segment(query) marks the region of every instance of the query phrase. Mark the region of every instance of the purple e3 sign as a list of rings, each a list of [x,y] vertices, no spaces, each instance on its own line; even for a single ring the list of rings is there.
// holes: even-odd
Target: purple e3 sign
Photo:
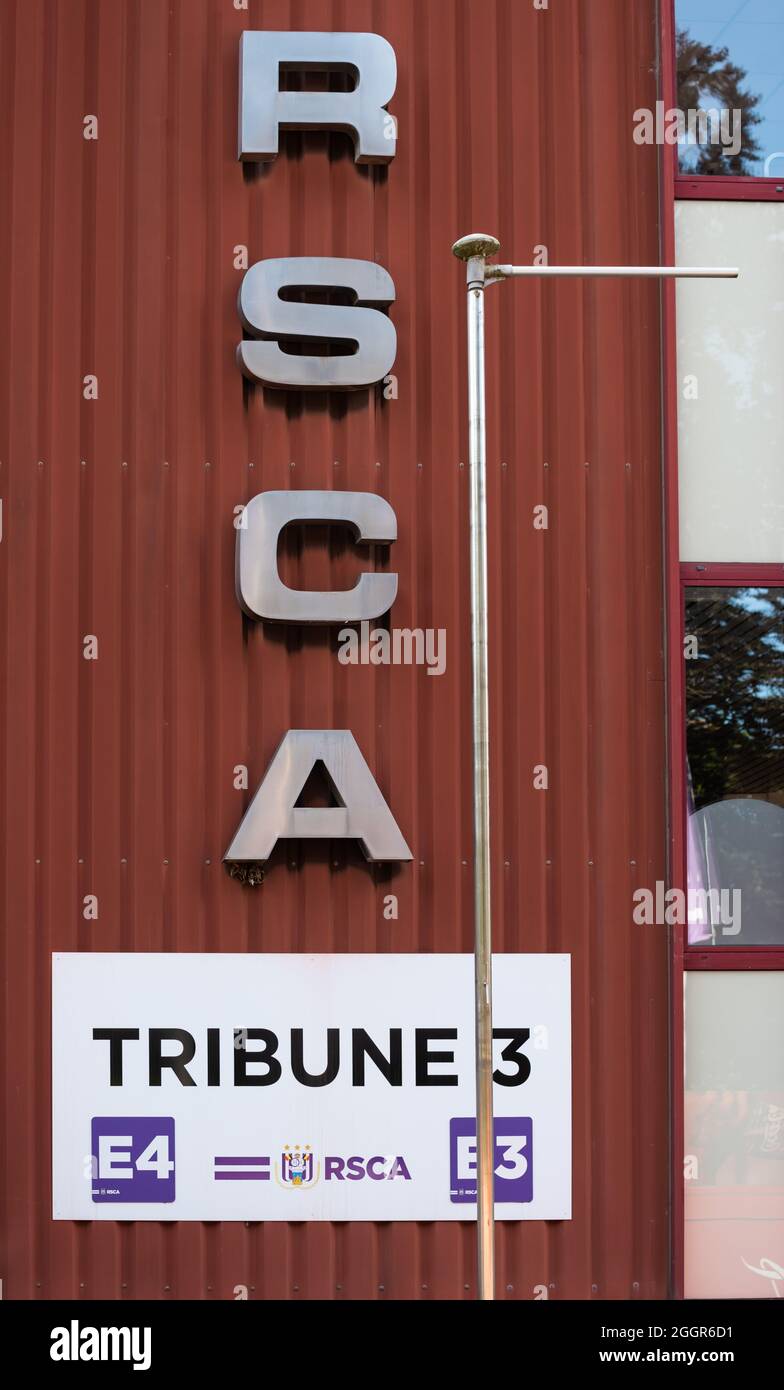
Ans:
[[[494,1201],[501,1203],[533,1201],[532,1119],[528,1117],[504,1117],[494,1116],[495,1159],[494,1174]],[[456,1203],[477,1203],[476,1117],[450,1119],[450,1199]]]
[[[130,1202],[163,1203],[175,1201],[174,1119],[170,1117],[97,1117],[92,1119],[92,1201],[97,1202]]]

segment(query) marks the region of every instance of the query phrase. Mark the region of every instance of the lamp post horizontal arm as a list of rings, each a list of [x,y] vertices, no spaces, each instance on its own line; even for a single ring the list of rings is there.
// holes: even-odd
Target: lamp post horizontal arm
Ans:
[[[739,274],[738,267],[644,266],[609,265],[603,266],[569,265],[565,266],[547,265],[516,265],[488,264],[486,272],[486,281],[519,277],[583,277],[698,278],[719,278],[728,279],[737,278]]]

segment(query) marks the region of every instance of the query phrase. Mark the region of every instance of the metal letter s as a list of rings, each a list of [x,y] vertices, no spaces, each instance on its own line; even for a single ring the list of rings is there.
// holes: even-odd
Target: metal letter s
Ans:
[[[243,278],[238,297],[238,312],[247,331],[260,341],[242,341],[237,348],[238,365],[248,378],[276,388],[357,390],[366,388],[386,377],[394,363],[397,345],[396,329],[388,317],[373,305],[386,307],[395,300],[395,286],[388,272],[375,263],[345,258],[301,257],[262,260],[251,267]],[[276,340],[329,339],[352,343],[356,350],[350,355],[296,355],[284,352]],[[356,299],[353,305],[333,305],[281,300],[281,290],[294,289],[344,289],[352,292]]]

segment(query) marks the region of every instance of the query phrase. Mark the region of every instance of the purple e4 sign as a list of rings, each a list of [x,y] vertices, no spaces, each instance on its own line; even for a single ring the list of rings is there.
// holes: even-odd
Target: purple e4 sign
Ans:
[[[528,1117],[504,1117],[494,1116],[495,1163],[494,1168],[494,1201],[498,1203],[529,1202],[533,1200],[533,1178],[532,1119]],[[475,1117],[450,1119],[450,1200],[456,1203],[477,1203],[477,1153]]]
[[[170,1117],[94,1117],[92,1121],[92,1201],[103,1203],[164,1203],[173,1202],[175,1197],[175,1170],[174,1119]]]

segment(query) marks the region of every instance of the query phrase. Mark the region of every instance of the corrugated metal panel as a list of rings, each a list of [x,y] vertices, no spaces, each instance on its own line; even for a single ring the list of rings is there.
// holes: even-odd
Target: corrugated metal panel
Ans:
[[[632,143],[631,112],[656,100],[655,0],[561,0],[543,12],[520,0],[255,0],[244,13],[229,0],[7,0],[0,14],[2,216],[0,220],[0,312],[11,354],[0,379],[2,802],[5,1010],[4,1289],[6,1296],[230,1297],[237,1283],[274,1297],[469,1297],[475,1288],[472,1226],[54,1224],[50,1218],[49,960],[52,950],[470,950],[472,941],[467,519],[462,271],[449,253],[453,238],[477,227],[499,233],[505,257],[528,261],[545,244],[553,262],[657,260],[657,151]],[[500,1227],[499,1291],[525,1299],[544,1283],[555,1297],[660,1296],[667,1285],[667,953],[662,929],[631,926],[631,891],[665,875],[658,289],[651,284],[493,288],[488,301],[495,919],[497,950],[571,950],[574,981],[574,1220]],[[419,668],[343,669],[324,633],[265,631],[243,621],[233,590],[233,508],[265,486],[377,488],[398,512],[396,625],[447,627],[448,673],[435,680]],[[301,397],[246,390],[237,370],[234,247],[243,242],[251,257],[331,253],[379,260],[396,280],[399,396]],[[243,27],[374,30],[398,52],[399,154],[388,170],[356,169],[347,138],[289,134],[275,166],[253,173],[235,162],[238,37]],[[247,762],[254,787],[286,728],[323,725],[353,729],[416,856],[394,876],[325,846],[280,853],[260,890],[245,890],[226,876],[220,860],[247,797],[233,788],[234,765]],[[294,573],[352,576],[351,553],[308,543],[288,556]],[[382,897],[394,884],[400,920],[383,920]],[[533,766],[549,765],[550,791],[533,791]],[[82,920],[84,894],[99,895],[99,921]],[[98,374],[99,400],[83,400],[82,377]],[[549,506],[550,531],[532,529],[536,504]],[[98,636],[99,660],[82,660],[84,635]],[[99,140],[82,139],[86,113],[99,116]]]

